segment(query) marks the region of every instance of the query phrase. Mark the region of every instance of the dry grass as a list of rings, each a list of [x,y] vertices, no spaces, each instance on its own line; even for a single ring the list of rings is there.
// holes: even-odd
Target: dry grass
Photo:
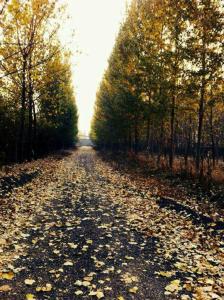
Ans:
[[[130,158],[137,159],[139,162],[140,166],[144,167],[148,166],[152,170],[161,170],[170,171],[168,157],[161,156],[158,162],[158,155],[149,155],[144,153],[140,153],[137,157],[132,153],[130,153]],[[203,162],[203,172],[202,172],[204,180],[211,180],[218,183],[224,183],[224,160],[217,160],[215,166],[212,166],[212,162],[207,160]],[[188,176],[193,178],[197,177],[195,165],[195,162],[192,157],[188,159],[187,164],[185,162],[184,157],[177,156],[174,161],[172,172],[175,174],[180,174]]]

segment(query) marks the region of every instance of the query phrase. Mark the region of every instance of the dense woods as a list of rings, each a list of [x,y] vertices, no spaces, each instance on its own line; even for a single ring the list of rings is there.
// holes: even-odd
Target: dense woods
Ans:
[[[134,0],[130,8],[127,17],[120,31],[97,95],[91,135],[98,147],[107,149],[138,152],[145,151],[151,155],[158,166],[164,165],[172,170],[177,159],[185,171],[193,167],[197,174],[211,171],[217,160],[224,157],[224,137],[223,133],[224,109],[224,71],[223,66],[224,42],[224,19],[223,8],[224,2],[220,0],[194,0],[190,1],[182,0],[178,1],[170,0]]]
[[[28,1],[20,0],[0,1],[1,24],[0,47],[0,163],[22,161],[31,159],[57,149],[73,145],[76,141],[77,131],[77,112],[71,79],[71,74],[69,62],[69,54],[64,50],[57,37],[59,26],[58,21],[63,10],[54,0],[34,0]]]

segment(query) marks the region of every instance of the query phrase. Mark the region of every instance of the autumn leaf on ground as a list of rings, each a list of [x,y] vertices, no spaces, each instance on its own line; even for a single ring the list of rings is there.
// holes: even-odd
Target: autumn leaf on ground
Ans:
[[[73,249],[77,249],[78,245],[77,245],[73,243],[68,243],[69,247]]]
[[[26,285],[33,285],[34,282],[35,284],[35,280],[31,279],[25,279],[25,281],[24,281]]]
[[[26,294],[26,300],[36,300],[35,296],[32,294]]]
[[[1,279],[12,280],[14,277],[14,273],[12,272],[6,272],[8,273],[3,273],[1,277],[3,278]]]
[[[170,284],[165,287],[165,290],[172,293],[175,292],[176,292],[180,289],[179,284],[180,286],[180,280],[176,279],[178,280],[174,280],[170,282]]]
[[[69,261],[68,261],[64,263],[64,266],[73,266],[73,262]]]
[[[79,290],[78,289],[75,293],[75,295],[79,296],[82,295],[83,295],[83,291]]]
[[[45,284],[47,285],[41,287],[37,287],[36,290],[38,292],[50,292],[52,289],[52,285],[49,283]]]
[[[100,290],[96,290],[98,291],[91,291],[89,294],[89,296],[96,296],[97,299],[101,299],[104,298],[104,293]]]
[[[101,299],[104,298],[104,293],[102,291],[98,290],[96,294],[97,299]]]
[[[126,274],[121,275],[121,280],[125,282],[127,284],[129,284],[133,282],[138,282],[138,280],[137,276],[133,276],[133,275],[129,273],[124,273]]]
[[[2,285],[4,286],[0,286],[0,292],[6,292],[11,291],[12,288],[8,285]]]
[[[138,289],[138,287],[132,287],[134,288],[130,288],[129,291],[131,293],[137,293]]]
[[[91,285],[92,284],[88,281],[84,281],[83,280],[82,285],[86,287]]]
[[[87,240],[86,243],[91,245],[92,243],[93,245],[93,241],[91,240]]]
[[[78,280],[75,282],[75,285],[80,286],[82,286],[82,281]]]
[[[176,273],[173,271],[161,271],[159,272],[154,272],[157,274],[161,276],[169,278],[170,277],[174,275]]]

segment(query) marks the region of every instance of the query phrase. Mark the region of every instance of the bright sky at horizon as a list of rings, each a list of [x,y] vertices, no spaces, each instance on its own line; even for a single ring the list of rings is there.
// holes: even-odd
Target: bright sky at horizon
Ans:
[[[89,132],[93,112],[96,93],[104,72],[107,66],[107,62],[114,45],[121,23],[125,16],[126,6],[131,0],[60,0],[67,4],[67,11],[71,18],[64,23],[61,30],[61,34],[62,43],[67,43],[70,38],[71,40],[71,30],[74,30],[74,36],[69,48],[73,51],[72,62],[73,81],[74,83],[76,98],[79,114],[79,127],[80,133],[88,134]],[[77,53],[78,49],[81,53]]]

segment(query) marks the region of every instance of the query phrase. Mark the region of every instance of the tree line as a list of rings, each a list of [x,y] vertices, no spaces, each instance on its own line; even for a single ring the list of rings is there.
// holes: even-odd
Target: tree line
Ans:
[[[224,52],[224,0],[133,0],[127,13],[127,17],[122,25],[97,95],[91,133],[92,138],[98,147],[107,149],[140,152],[138,151],[146,150],[156,157],[157,165],[161,165],[161,159],[165,157],[169,168],[172,169],[177,156],[184,160],[185,169],[188,168],[189,160],[193,160],[197,174],[203,173],[203,164],[206,158],[210,157],[214,166],[217,159],[224,155],[224,70],[223,66]]]
[[[10,1],[0,1],[0,96],[0,163],[19,162],[32,159],[60,148],[73,145],[77,138],[77,109],[74,98],[69,58],[70,54],[63,48],[58,39],[59,20],[63,10],[55,0],[12,0]]]

